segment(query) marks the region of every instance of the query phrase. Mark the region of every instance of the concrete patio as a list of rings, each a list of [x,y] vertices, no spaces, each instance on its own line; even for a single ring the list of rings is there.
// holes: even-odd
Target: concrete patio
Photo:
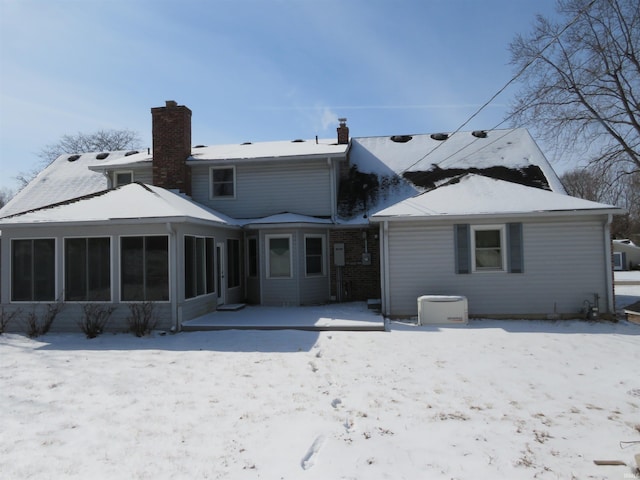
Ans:
[[[367,302],[352,302],[317,306],[289,307],[249,306],[235,310],[219,310],[182,323],[182,331],[202,331],[240,329],[280,330],[287,329],[314,331],[385,331],[385,320],[379,312],[367,308]]]

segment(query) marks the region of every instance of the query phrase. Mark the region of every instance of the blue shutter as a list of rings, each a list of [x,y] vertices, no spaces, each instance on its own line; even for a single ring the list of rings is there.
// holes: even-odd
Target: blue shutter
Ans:
[[[455,263],[456,273],[461,274],[467,274],[471,273],[471,263],[470,240],[470,226],[467,224],[456,224],[454,227],[454,243]]]
[[[507,249],[508,271],[511,273],[524,273],[523,242],[523,228],[522,223],[509,223],[507,226]]]

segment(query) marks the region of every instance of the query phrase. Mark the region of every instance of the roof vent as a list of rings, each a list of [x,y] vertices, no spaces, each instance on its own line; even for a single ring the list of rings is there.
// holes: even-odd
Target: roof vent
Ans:
[[[483,130],[475,130],[477,131],[473,131],[472,134],[474,137],[481,138],[487,138],[487,131]]]
[[[433,133],[435,134],[431,134],[430,137],[435,140],[442,141],[448,139],[449,135],[445,133]]]
[[[244,142],[240,145],[250,145],[253,143],[248,141],[246,142]]]
[[[104,152],[96,155],[96,159],[101,160],[102,160],[108,157],[109,156],[109,152]]]
[[[126,152],[124,156],[126,157],[129,156],[139,153],[137,150],[132,150],[127,152]]]
[[[413,137],[410,135],[395,135],[390,137],[390,138],[393,142],[400,143],[406,143],[410,141]]]
[[[70,156],[69,156],[67,160],[70,162],[73,162],[79,159],[81,155],[75,154]]]
[[[306,141],[302,139],[296,139],[291,141],[293,142],[291,143],[303,143]]]
[[[198,144],[200,145],[196,145],[192,148],[202,148],[206,147],[206,145]]]

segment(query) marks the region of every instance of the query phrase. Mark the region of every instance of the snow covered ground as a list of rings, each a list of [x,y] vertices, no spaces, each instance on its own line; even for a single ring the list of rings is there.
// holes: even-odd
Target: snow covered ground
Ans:
[[[640,437],[640,326],[625,322],[613,323],[475,320],[465,327],[441,328],[392,323],[390,332],[231,331],[186,333],[138,338],[128,335],[105,335],[89,341],[79,334],[51,334],[33,340],[17,334],[0,335],[0,477],[4,479],[147,479],[489,479],[636,478],[630,465],[640,448]],[[640,299],[640,285],[628,285],[615,290],[627,300]],[[623,460],[629,466],[595,466],[594,460]]]

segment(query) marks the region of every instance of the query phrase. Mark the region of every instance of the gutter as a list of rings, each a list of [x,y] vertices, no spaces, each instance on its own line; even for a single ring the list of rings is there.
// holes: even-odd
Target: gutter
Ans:
[[[529,212],[482,213],[473,213],[450,215],[445,214],[437,215],[414,215],[373,216],[369,217],[370,222],[385,222],[390,221],[395,222],[418,221],[458,220],[479,219],[488,218],[492,219],[505,218],[547,218],[552,217],[600,215],[605,214],[611,215],[624,213],[624,210],[619,208],[612,208],[608,209],[576,210],[541,211]]]

